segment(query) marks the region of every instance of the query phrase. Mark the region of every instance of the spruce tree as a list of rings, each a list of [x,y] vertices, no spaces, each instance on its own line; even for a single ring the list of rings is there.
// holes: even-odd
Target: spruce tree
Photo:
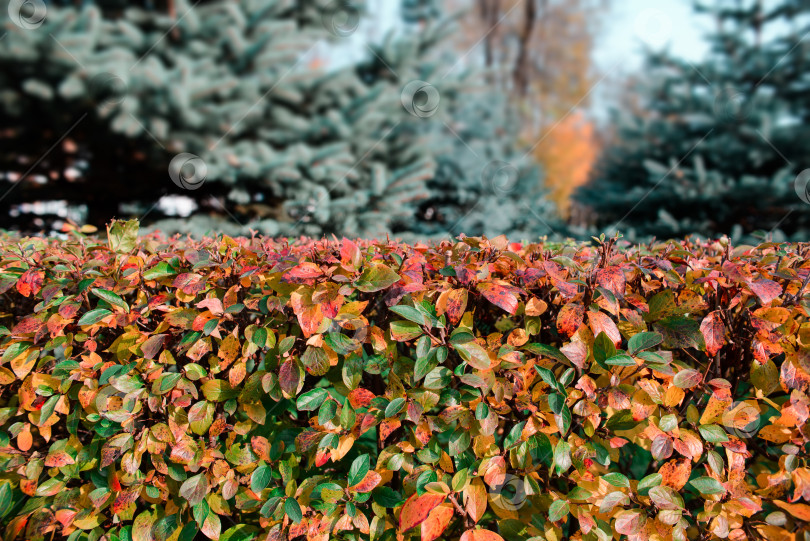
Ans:
[[[312,54],[316,46],[351,35],[362,15],[362,5],[322,0],[258,0],[210,1],[192,5],[186,0],[177,0],[161,6],[124,8],[115,2],[86,3],[82,8],[48,6],[46,18],[31,29],[7,20],[8,35],[0,43],[3,94],[0,104],[0,116],[11,134],[0,157],[4,170],[25,172],[19,163],[35,165],[18,186],[14,186],[2,205],[56,199],[87,208],[87,220],[97,225],[126,214],[151,220],[165,218],[155,201],[168,193],[190,198],[199,209],[193,217],[159,220],[154,226],[168,232],[204,232],[211,229],[240,234],[252,229],[267,235],[339,235],[377,237],[389,234],[439,235],[453,225],[443,220],[440,227],[424,214],[431,201],[445,205],[435,215],[461,217],[458,231],[479,235],[492,220],[480,212],[510,218],[497,223],[497,232],[525,231],[532,236],[538,229],[518,214],[487,207],[499,198],[481,179],[486,163],[469,164],[458,148],[481,144],[489,128],[455,116],[471,104],[472,88],[465,76],[443,76],[431,57],[448,28],[438,23],[421,24],[418,31],[385,39],[359,64],[331,70]],[[484,152],[486,159],[510,160],[506,149]],[[22,142],[27,155],[20,159],[17,145]],[[492,146],[510,147],[507,137]],[[441,195],[448,191],[460,194],[456,199]]]
[[[606,150],[591,184],[577,192],[578,201],[592,212],[591,232],[619,229],[631,238],[678,237],[694,233],[709,236],[728,234],[749,240],[763,232],[777,239],[806,237],[809,224],[808,209],[795,194],[794,178],[806,164],[810,142],[796,139],[796,126],[800,123],[805,96],[794,90],[808,85],[803,72],[796,70],[802,59],[801,32],[782,32],[780,39],[766,40],[772,26],[782,30],[810,11],[807,3],[782,1],[768,5],[752,0],[737,3],[696,4],[697,11],[710,14],[717,20],[717,30],[709,36],[711,52],[702,62],[692,63],[663,52],[649,54],[640,87],[643,114],[617,115],[617,142]]]

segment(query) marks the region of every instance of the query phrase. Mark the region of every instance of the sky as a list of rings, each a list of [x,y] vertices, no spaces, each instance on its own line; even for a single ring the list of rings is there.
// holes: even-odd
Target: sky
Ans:
[[[703,37],[710,29],[711,20],[695,14],[691,9],[692,0],[657,0],[653,2],[646,0],[615,0],[603,26],[603,32],[594,55],[595,64],[602,70],[610,70],[618,66],[621,71],[631,71],[639,69],[642,65],[644,46],[656,49],[667,48],[676,55],[691,60],[698,60],[707,53],[707,45]]]
[[[620,81],[622,77],[638,71],[642,66],[645,47],[656,49],[668,48],[673,54],[697,62],[707,51],[707,44],[702,37],[711,29],[712,19],[695,14],[692,9],[692,0],[613,0],[608,13],[600,16],[605,17],[593,58],[597,70],[606,76],[604,82],[593,91],[591,112],[598,118],[606,118],[611,102],[610,81]],[[400,25],[399,0],[367,0],[368,16],[362,20],[357,31],[340,42],[327,44],[315,53],[330,58],[330,64],[334,67],[359,61],[368,54],[366,42],[380,42],[388,32]]]

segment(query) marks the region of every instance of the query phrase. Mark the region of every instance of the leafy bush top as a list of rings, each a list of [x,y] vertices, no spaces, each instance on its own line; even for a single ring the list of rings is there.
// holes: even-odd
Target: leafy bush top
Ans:
[[[176,240],[137,236],[135,225],[117,223],[105,242],[74,232],[68,241],[4,238],[0,244],[0,464],[0,510],[7,539],[191,540],[196,539],[457,539],[479,541],[526,539],[793,539],[810,524],[810,470],[808,466],[810,351],[807,295],[808,245],[772,244],[734,249],[722,241],[618,247],[613,239],[590,246],[515,245],[499,239],[464,238],[431,246],[345,240],[280,243],[260,238]]]

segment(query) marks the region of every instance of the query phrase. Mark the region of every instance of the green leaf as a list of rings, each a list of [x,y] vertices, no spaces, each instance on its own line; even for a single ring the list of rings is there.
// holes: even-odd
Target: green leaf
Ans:
[[[634,428],[638,423],[633,417],[631,410],[622,410],[617,412],[608,419],[605,426],[609,430],[628,430]]]
[[[673,379],[673,384],[677,387],[684,389],[690,389],[701,383],[702,379],[702,375],[699,371],[692,369],[683,369],[676,374]]]
[[[238,396],[240,391],[237,389],[233,389],[227,380],[215,380],[211,379],[202,385],[201,389],[206,399],[211,402],[223,402]]]
[[[108,240],[109,247],[112,251],[120,253],[126,253],[130,252],[135,248],[138,239],[139,225],[138,220],[134,219],[125,222],[116,220],[107,226]]]
[[[97,309],[91,310],[87,312],[81,317],[77,323],[79,326],[86,325],[92,325],[100,321],[112,313],[109,309],[98,308]]]
[[[348,485],[353,486],[362,481],[365,477],[369,470],[369,456],[367,453],[356,458],[351,465],[348,477]]]
[[[304,353],[301,357],[301,361],[308,373],[314,376],[323,376],[329,371],[330,365],[328,357],[325,351],[321,348],[312,346],[308,346]]]
[[[398,320],[390,323],[390,331],[393,339],[399,342],[403,342],[415,339],[422,335],[424,332],[422,328],[414,322]]]
[[[258,494],[267,487],[272,477],[272,468],[266,464],[262,464],[255,469],[251,477],[251,490]]]
[[[328,392],[322,388],[315,388],[300,395],[296,401],[296,408],[300,411],[313,411],[319,408],[323,402],[328,398]]]
[[[487,352],[484,348],[475,342],[472,341],[461,344],[457,344],[452,347],[458,352],[462,359],[475,368],[482,370],[486,370],[490,368],[491,361]]]
[[[688,482],[702,494],[714,494],[725,493],[725,490],[721,483],[715,479],[710,477],[699,477]]]
[[[258,537],[258,529],[257,527],[245,524],[240,524],[230,528],[219,537],[219,541],[252,541]]]
[[[523,346],[522,350],[528,351],[536,355],[541,356],[550,357],[562,363],[570,366],[571,362],[558,348],[546,344],[538,343],[530,343]]]
[[[654,332],[641,332],[629,338],[628,345],[628,353],[631,355],[635,355],[639,352],[657,346],[663,341],[663,337],[660,333]]]
[[[143,278],[146,280],[157,280],[164,277],[173,276],[178,273],[165,261],[161,261],[151,268],[147,270],[143,273]]]
[[[628,478],[624,475],[617,472],[612,472],[614,473],[609,473],[602,476],[602,479],[613,486],[623,488],[629,488],[630,484]]]
[[[619,353],[605,360],[605,365],[616,366],[636,366],[636,362],[632,357],[628,355],[623,353]]]
[[[388,405],[385,410],[385,417],[388,418],[393,417],[399,414],[402,410],[405,404],[406,399],[402,397],[399,397],[392,400]]]
[[[253,330],[251,337],[251,342],[260,348],[264,348],[267,343],[267,338],[268,334],[266,329],[262,327],[258,327]]]
[[[358,279],[354,284],[357,289],[363,292],[376,292],[387,288],[400,280],[400,276],[386,265],[378,263],[374,263],[366,268]]]
[[[593,347],[593,351],[594,359],[600,367],[607,369],[606,360],[616,355],[617,351],[612,339],[611,340],[603,330],[595,339]]]
[[[4,517],[8,514],[12,507],[12,493],[11,484],[8,482],[4,482],[0,487],[0,518]]]
[[[284,509],[286,514],[290,519],[293,523],[297,524],[301,521],[303,516],[302,511],[298,502],[292,497],[288,497],[285,502]]]
[[[569,514],[569,505],[567,501],[561,500],[555,500],[551,505],[549,509],[549,520],[552,522],[556,522],[560,520]]]
[[[404,318],[419,325],[426,325],[426,318],[420,311],[413,307],[406,305],[397,305],[389,308],[390,310]]]
[[[640,493],[644,490],[649,490],[649,489],[659,485],[662,483],[663,477],[661,474],[656,472],[641,479],[637,487],[638,492]]]
[[[705,344],[699,321],[688,317],[680,316],[670,316],[655,323],[654,326],[663,336],[663,346],[669,349],[676,349],[690,347],[701,349],[705,348]]]
[[[403,500],[400,494],[393,489],[387,486],[379,486],[372,493],[372,497],[377,504],[385,508],[396,508]]]
[[[129,305],[118,295],[113,292],[103,289],[95,288],[90,290],[94,295],[112,305],[122,308],[125,312],[129,313],[130,309]]]
[[[174,387],[183,375],[179,373],[164,373],[153,383],[152,392],[159,395],[165,394]]]
[[[704,440],[710,443],[720,443],[729,441],[728,435],[724,429],[718,425],[714,424],[709,424],[697,427]]]
[[[192,506],[196,505],[203,501],[208,492],[209,485],[207,477],[204,472],[199,474],[184,481],[180,488],[180,495],[184,497]]]
[[[448,454],[451,456],[457,456],[464,452],[470,446],[471,440],[471,436],[469,431],[459,427],[451,435],[449,441]]]

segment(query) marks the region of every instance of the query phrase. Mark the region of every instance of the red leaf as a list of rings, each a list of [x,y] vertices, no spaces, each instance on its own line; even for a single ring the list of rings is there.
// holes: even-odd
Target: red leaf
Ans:
[[[749,282],[749,286],[752,292],[756,294],[763,306],[770,306],[771,303],[782,294],[782,287],[777,283],[768,279],[762,279]]]
[[[310,262],[303,262],[284,273],[283,280],[287,282],[311,285],[315,283],[316,279],[324,275],[323,273],[317,264]]]
[[[567,298],[575,296],[578,290],[577,284],[568,283],[559,265],[550,261],[546,261],[542,264],[544,269],[550,278],[553,285],[555,287],[559,290],[563,297]]]
[[[173,286],[179,289],[184,293],[191,295],[195,295],[203,290],[206,284],[204,277],[202,275],[194,273],[184,273],[177,276],[173,282]]]
[[[559,332],[567,337],[573,336],[582,324],[584,319],[584,305],[577,303],[568,303],[561,308],[557,317],[557,328]]]
[[[449,292],[447,302],[446,313],[451,323],[456,325],[461,320],[467,305],[468,294],[466,289],[454,289]]]
[[[512,315],[516,314],[519,301],[519,290],[513,286],[494,283],[482,283],[478,284],[477,288],[485,298],[494,304]]]
[[[215,316],[222,315],[224,311],[224,308],[221,300],[215,297],[211,297],[203,300],[196,304],[196,307],[200,309],[207,309],[211,311]]]
[[[315,463],[316,467],[321,467],[329,461],[331,455],[330,450],[326,448],[323,448],[316,451]]]
[[[618,298],[622,298],[625,293],[626,283],[623,271],[616,266],[605,268],[597,271],[596,279],[598,284],[613,293]]]
[[[361,257],[361,253],[356,243],[348,239],[344,238],[342,241],[340,255],[341,253],[341,262],[345,265],[351,268],[357,268],[362,261]]]
[[[145,359],[153,359],[160,349],[168,336],[168,334],[158,334],[150,337],[144,342],[141,345],[141,350]]]
[[[445,494],[435,494],[427,493],[420,496],[415,493],[405,502],[400,515],[400,531],[406,531],[424,522],[428,517],[431,511],[442,503],[445,499]]]
[[[713,311],[704,318],[700,326],[700,329],[704,337],[707,352],[711,355],[715,355],[722,348],[725,343],[725,328],[720,315],[720,311]]]
[[[138,485],[137,487],[128,489],[118,494],[112,506],[113,515],[119,513],[129,506],[129,505],[137,500],[142,488]]]

